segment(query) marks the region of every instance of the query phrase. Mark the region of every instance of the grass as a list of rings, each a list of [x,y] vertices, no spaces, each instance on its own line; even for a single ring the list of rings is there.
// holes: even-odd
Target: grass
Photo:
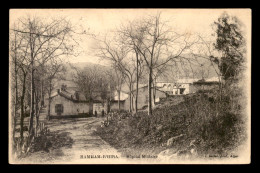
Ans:
[[[23,161],[23,159],[30,160],[30,158],[33,162],[38,161],[40,162],[49,161],[58,157],[61,157],[65,154],[63,154],[61,149],[62,147],[66,147],[71,148],[73,143],[73,139],[70,137],[68,132],[61,132],[57,131],[53,132],[46,131],[45,133],[41,133],[38,137],[35,137],[30,147],[30,148],[29,152],[22,152],[21,153],[22,149],[16,149],[14,150],[18,151],[18,155],[17,155],[20,161]],[[19,142],[19,138],[17,138],[16,143]],[[27,136],[24,140],[25,141],[27,140]],[[27,150],[27,148],[24,149]]]
[[[187,149],[192,142],[196,147],[197,152],[199,156],[212,155],[221,155],[230,153],[246,139],[245,130],[245,121],[242,114],[236,112],[242,112],[232,110],[230,106],[230,99],[224,96],[220,102],[217,94],[213,92],[201,92],[196,94],[183,97],[181,102],[176,101],[174,98],[168,98],[155,108],[152,116],[148,116],[146,112],[141,112],[135,117],[130,116],[120,120],[117,116],[108,127],[98,128],[96,133],[125,156],[129,153],[136,154],[146,153],[144,154],[156,154],[168,148],[174,149],[179,151]],[[166,146],[168,139],[181,134],[185,136],[176,140],[172,146]]]

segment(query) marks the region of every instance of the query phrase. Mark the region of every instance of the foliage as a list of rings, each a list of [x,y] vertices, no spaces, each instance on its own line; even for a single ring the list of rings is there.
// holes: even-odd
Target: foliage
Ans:
[[[244,62],[244,55],[245,51],[244,49],[245,43],[245,39],[242,34],[241,25],[240,21],[235,17],[232,17],[225,13],[223,15],[219,17],[217,22],[213,22],[216,27],[216,31],[217,37],[216,41],[214,45],[215,49],[222,53],[222,57],[220,59],[220,63],[216,58],[215,62],[219,63],[219,68],[225,80],[231,79],[235,79],[237,77],[237,73],[240,71],[242,63]]]
[[[46,87],[50,95],[52,88],[52,79],[54,79],[61,70],[60,66],[61,62],[60,58],[62,57],[75,56],[74,46],[76,41],[72,38],[74,33],[72,25],[69,20],[62,18],[53,18],[47,20],[41,17],[31,16],[22,17],[11,23],[10,34],[10,66],[15,69],[10,71],[11,75],[15,77],[10,79],[12,91],[11,94],[16,96],[12,96],[13,101],[10,109],[14,109],[13,114],[17,115],[19,110],[21,116],[13,116],[12,121],[13,129],[17,128],[16,122],[19,117],[20,121],[20,138],[21,147],[23,143],[23,128],[26,109],[28,106],[30,111],[29,132],[29,136],[28,141],[31,141],[37,134],[37,130],[39,123],[39,115],[43,105],[43,96],[46,92]],[[15,132],[14,130],[12,144],[15,144]],[[34,127],[34,117],[36,117],[36,122]]]
[[[109,96],[108,92],[112,92],[109,87],[112,87],[111,82],[106,70],[100,70],[98,66],[94,66],[92,67],[86,67],[83,69],[78,69],[75,67],[71,67],[74,69],[75,73],[73,73],[73,81],[81,92],[83,93],[87,101],[94,100],[98,97],[100,96],[102,100],[106,100]],[[99,93],[101,94],[96,94]]]
[[[152,116],[147,116],[145,112],[138,112],[138,116],[133,117],[129,115],[122,119],[116,119],[110,123],[110,126],[105,128],[99,128],[97,133],[112,145],[119,149],[125,148],[157,148],[156,152],[162,151],[169,138],[182,134],[186,137],[175,142],[173,147],[179,150],[186,148],[192,140],[196,140],[195,144],[200,155],[211,154],[224,154],[229,153],[238,146],[245,140],[245,128],[241,113],[235,113],[234,109],[231,109],[231,106],[228,95],[225,100],[226,101],[218,102],[218,94],[212,93],[201,93],[184,97],[184,101],[176,105],[169,105],[167,99],[163,105],[155,109]]]

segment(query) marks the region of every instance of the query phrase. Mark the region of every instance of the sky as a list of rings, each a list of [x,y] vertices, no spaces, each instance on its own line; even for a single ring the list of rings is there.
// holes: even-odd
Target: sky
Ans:
[[[83,28],[93,34],[100,35],[104,34],[114,29],[122,23],[123,23],[127,20],[131,20],[145,16],[151,14],[155,14],[160,11],[162,18],[170,21],[169,25],[174,29],[180,32],[199,33],[206,36],[210,36],[213,31],[210,25],[225,11],[230,15],[234,15],[238,17],[245,25],[247,30],[251,29],[251,9],[10,9],[10,25],[19,18],[27,15],[40,16],[47,18],[52,17],[66,17],[75,25]],[[80,43],[80,45],[83,51],[80,56],[76,57],[72,57],[67,60],[72,63],[79,62],[89,62],[102,64],[99,58],[95,56],[91,48],[94,42],[90,37],[84,37]]]

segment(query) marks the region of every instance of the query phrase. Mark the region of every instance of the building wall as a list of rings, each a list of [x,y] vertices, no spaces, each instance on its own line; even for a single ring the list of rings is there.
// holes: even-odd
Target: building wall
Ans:
[[[57,115],[57,113],[55,113],[55,105],[58,104],[62,104],[63,106],[63,113],[61,113],[62,116],[67,115],[78,115],[78,113],[89,113],[89,103],[76,103],[69,100],[59,95],[52,99],[50,110],[50,114],[53,116]]]
[[[182,95],[182,94],[185,95],[190,93],[190,83],[179,83],[178,82],[177,87],[175,83],[159,83],[158,86],[162,88],[159,89],[161,90],[168,93],[170,95]],[[181,90],[183,90],[184,88],[184,92],[181,94]]]
[[[111,102],[110,106],[110,110],[113,111],[117,111],[118,109],[118,102]],[[120,109],[125,110],[125,102],[122,102],[121,100],[120,105]]]
[[[143,88],[139,88],[138,95],[138,109],[142,109],[143,107],[148,105],[148,87],[141,87]],[[121,110],[129,111],[130,109],[130,97],[128,97],[124,102],[120,102],[120,106]],[[166,96],[167,95],[163,92],[158,90],[156,90],[156,96],[155,100],[157,103],[160,99],[161,98],[165,98]],[[110,110],[114,111],[117,110],[118,110],[118,103],[116,102],[112,102],[110,105]],[[134,95],[133,102],[133,107],[135,110],[135,97]],[[153,97],[152,98],[153,100]]]
[[[148,92],[147,87],[142,87],[144,88],[139,88],[138,93],[138,109],[142,109],[142,107],[148,104]],[[129,111],[130,109],[130,97],[129,97],[125,100],[125,104],[124,106],[125,110]],[[136,98],[134,96],[132,103],[133,103],[133,107],[135,110],[135,100]],[[134,94],[136,94],[135,91]]]
[[[102,115],[102,111],[104,110],[104,113],[107,113],[107,105],[105,102],[104,105],[101,103],[93,103],[93,113],[94,115],[96,110],[97,114],[98,115]]]
[[[148,105],[148,87],[142,87],[144,88],[140,88],[138,92],[138,109],[142,109],[143,107]],[[162,98],[165,98],[166,96],[167,95],[163,92],[158,90],[156,90],[156,94],[155,101],[159,101],[161,97]],[[127,100],[126,98],[125,105],[125,110],[129,110],[130,106],[130,98],[128,98]],[[136,99],[134,96],[133,101],[133,107],[135,110],[135,99]],[[152,99],[153,101],[153,96]]]
[[[173,95],[185,95],[190,93],[190,84],[188,83],[182,83],[184,84],[179,84],[178,88],[173,88]],[[181,94],[180,90],[182,89],[180,88],[184,88],[184,92]]]
[[[155,102],[158,102],[156,101],[161,99],[159,98],[165,98],[166,96],[166,94],[164,92],[156,90],[156,93]]]

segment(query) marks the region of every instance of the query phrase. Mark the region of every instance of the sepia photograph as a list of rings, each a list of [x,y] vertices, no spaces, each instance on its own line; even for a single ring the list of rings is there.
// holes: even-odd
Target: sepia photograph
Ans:
[[[252,13],[251,9],[208,9],[196,8],[192,9],[156,8],[122,9],[118,8],[104,9],[87,8],[76,9],[9,9],[9,49],[8,156],[9,164],[174,164],[251,164],[251,59]]]

